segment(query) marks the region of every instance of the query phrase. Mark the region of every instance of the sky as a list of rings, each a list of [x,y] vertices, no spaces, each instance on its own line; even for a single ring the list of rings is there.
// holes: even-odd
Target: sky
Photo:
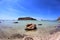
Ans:
[[[31,17],[35,18],[39,20],[42,19],[53,20],[57,19],[60,15],[60,0],[0,0],[0,19],[8,20],[12,20],[16,19],[20,17]]]

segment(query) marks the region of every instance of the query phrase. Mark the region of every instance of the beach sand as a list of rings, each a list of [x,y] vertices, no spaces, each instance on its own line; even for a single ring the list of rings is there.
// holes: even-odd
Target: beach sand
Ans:
[[[37,31],[38,30],[34,31],[27,31],[23,32],[19,29],[9,28],[1,28],[0,31],[0,40],[56,40],[60,40],[60,31],[56,32],[55,32],[51,34],[50,33],[52,30],[53,29],[54,31],[53,27],[52,29],[48,30],[49,28],[44,29],[46,28],[42,28]],[[29,38],[30,39],[28,39],[28,38]]]

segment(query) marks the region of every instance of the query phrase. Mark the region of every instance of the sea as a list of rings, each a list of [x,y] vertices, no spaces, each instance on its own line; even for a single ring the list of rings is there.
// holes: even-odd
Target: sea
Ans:
[[[20,21],[16,20],[1,20],[0,23],[1,21],[0,26],[11,27],[22,29],[24,29],[25,28],[27,24],[36,24],[37,26],[37,28],[42,27],[49,27],[53,26],[60,25],[60,22],[51,20],[46,20],[48,21],[45,20],[41,21],[43,20],[37,21],[39,20],[18,20]],[[19,22],[17,23],[14,22]],[[38,24],[43,24],[41,25]]]

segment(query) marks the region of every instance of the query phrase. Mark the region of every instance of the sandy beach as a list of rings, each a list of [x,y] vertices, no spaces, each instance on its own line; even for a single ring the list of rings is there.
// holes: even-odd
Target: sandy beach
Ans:
[[[19,21],[18,23],[14,23],[14,21],[5,21],[1,23],[0,24],[0,40],[60,40],[60,29],[56,29],[56,26],[60,23],[52,22],[52,25],[51,23],[50,25],[51,22],[48,21],[47,23],[43,21],[32,21],[34,22],[30,21]],[[31,23],[32,23],[37,25],[37,30],[26,31],[25,28],[27,23],[28,24]],[[22,25],[22,23],[23,23],[23,24]],[[38,25],[38,24],[39,24],[40,25]]]
[[[42,29],[42,28],[38,31],[26,31],[23,33],[24,32],[20,32],[22,31],[18,29],[17,31],[17,29],[7,28],[2,29],[4,28],[0,29],[0,40],[56,40],[60,40],[60,31],[56,32],[57,33],[50,34],[50,31],[49,33],[50,29],[48,32],[46,29]],[[29,36],[29,39],[28,38]]]

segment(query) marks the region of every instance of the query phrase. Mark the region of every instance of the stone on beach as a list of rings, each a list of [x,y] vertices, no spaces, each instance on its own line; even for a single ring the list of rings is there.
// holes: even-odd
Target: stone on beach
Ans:
[[[19,22],[15,22],[13,23],[17,23]]]
[[[39,24],[37,25],[41,25],[43,24]]]
[[[36,30],[37,29],[36,24],[27,24],[26,27],[25,31],[26,30]]]

